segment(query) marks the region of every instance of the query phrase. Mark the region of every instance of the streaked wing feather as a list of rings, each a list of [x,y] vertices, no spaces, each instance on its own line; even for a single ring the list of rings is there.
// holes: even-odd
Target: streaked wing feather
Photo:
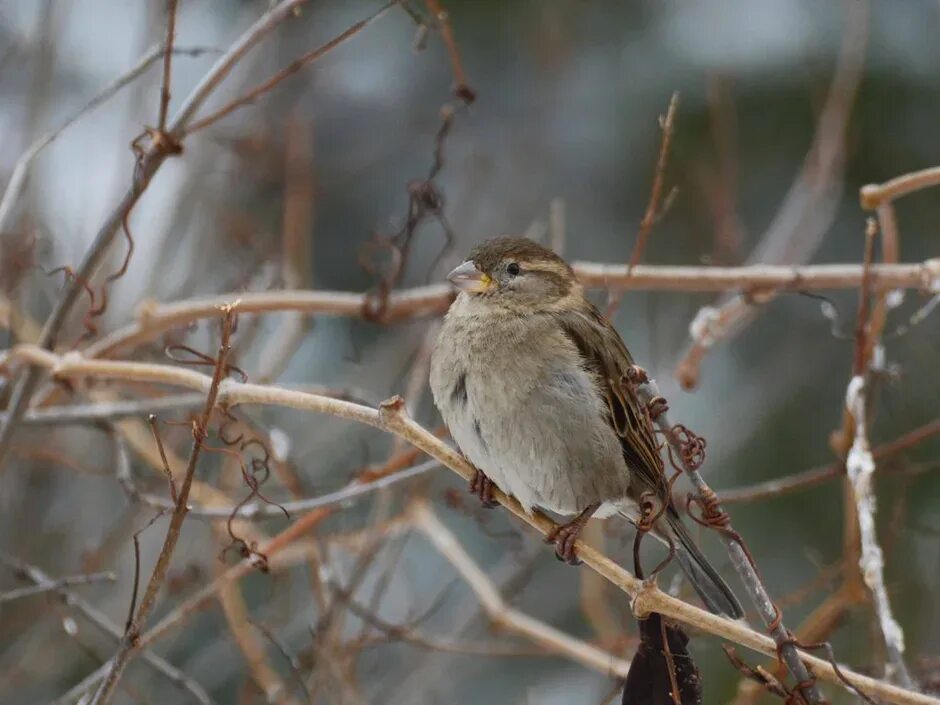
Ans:
[[[628,374],[634,362],[621,337],[604,316],[586,300],[580,309],[558,313],[557,317],[562,328],[579,350],[587,368],[594,372],[610,410],[609,422],[620,438],[625,461],[628,466],[649,489],[655,491],[660,498],[666,497],[668,492],[663,463],[651,425],[638,397],[634,385],[629,381]]]

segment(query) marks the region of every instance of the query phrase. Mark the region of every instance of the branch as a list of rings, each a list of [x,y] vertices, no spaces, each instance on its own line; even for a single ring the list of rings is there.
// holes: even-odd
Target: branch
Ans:
[[[506,629],[521,635],[552,652],[561,654],[591,669],[609,675],[625,677],[629,669],[630,663],[573,637],[507,605],[492,582],[467,553],[457,538],[424,501],[416,501],[412,506],[410,515],[415,526],[420,529],[440,553],[450,562],[473,591],[490,620],[496,627]]]
[[[822,111],[819,116],[813,140],[799,172],[769,226],[748,258],[749,263],[780,263],[807,260],[817,248],[834,220],[842,190],[847,126],[863,72],[869,29],[868,6],[862,3],[846,3],[846,25],[839,56]],[[691,342],[676,369],[676,375],[685,389],[697,386],[701,361],[714,342],[737,335],[754,316],[755,311],[746,295],[723,299],[716,307],[708,306],[700,315],[717,310],[716,323],[707,330],[691,329]],[[707,341],[696,337],[699,332],[708,334]]]
[[[9,221],[13,212],[13,207],[25,184],[29,168],[34,159],[48,146],[54,142],[63,132],[82,117],[107,101],[125,87],[145,73],[148,68],[160,59],[166,57],[167,53],[162,45],[157,45],[150,48],[131,69],[119,76],[103,88],[86,103],[55,128],[38,137],[21,155],[14,166],[12,174],[0,201],[0,233],[9,230]],[[192,56],[196,56],[214,50],[203,48],[175,48],[171,53]]]
[[[401,398],[389,400],[376,409],[345,401],[273,386],[256,385],[227,379],[218,384],[218,403],[271,405],[330,415],[362,423],[399,436],[448,467],[467,481],[474,476],[474,469],[461,455],[405,415]],[[633,611],[641,617],[653,611],[769,656],[776,656],[778,646],[773,640],[740,624],[712,614],[672,597],[645,583],[590,546],[578,542],[578,555],[584,563],[634,599]],[[77,352],[59,356],[32,346],[17,346],[13,354],[50,369],[59,378],[96,378],[156,382],[206,391],[212,386],[212,379],[198,372],[164,365],[83,359]],[[940,699],[894,686],[840,667],[841,678],[830,662],[799,650],[794,650],[798,658],[813,670],[816,676],[841,686],[847,681],[868,694],[901,705],[940,705]],[[181,614],[194,609],[217,590],[221,582],[236,579],[251,570],[253,562],[246,560],[180,605],[170,618],[165,619],[139,641],[141,647],[147,646],[178,622]],[[307,531],[331,512],[326,508],[306,515],[258,550],[270,556]],[[515,499],[497,491],[495,498],[516,517],[545,535],[556,528],[556,524],[541,513],[527,514]]]
[[[792,266],[756,265],[733,267],[638,266],[630,272],[629,265],[613,265],[576,262],[574,267],[580,281],[587,287],[640,290],[691,292],[719,292],[737,289],[751,294],[778,291],[820,290],[854,288],[861,286],[864,268],[858,264]],[[930,292],[940,292],[940,257],[916,264],[874,265],[870,268],[872,286],[876,289],[911,288],[923,289]]]
[[[580,280],[586,287],[658,291],[714,292],[738,289],[754,292],[781,290],[811,290],[855,288],[861,285],[864,267],[854,264],[835,265],[719,267],[648,266],[638,265],[631,272],[628,265],[612,265],[580,262],[573,265]],[[256,292],[233,292],[164,304],[145,302],[138,309],[136,322],[115,331],[93,343],[84,352],[89,357],[110,356],[119,350],[151,341],[167,330],[216,315],[219,307],[238,301],[238,312],[243,314],[293,311],[302,313],[366,318],[369,295],[350,292],[295,290]],[[447,285],[438,284],[400,290],[389,295],[381,322],[390,322],[445,313],[454,297],[453,290]],[[940,293],[940,259],[931,259],[919,264],[873,265],[870,269],[872,286],[878,289],[912,288]]]

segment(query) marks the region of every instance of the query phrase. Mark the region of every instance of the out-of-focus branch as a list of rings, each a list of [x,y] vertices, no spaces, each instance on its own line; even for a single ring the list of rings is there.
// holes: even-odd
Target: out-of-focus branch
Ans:
[[[472,103],[476,97],[476,93],[469,83],[464,69],[463,64],[448,14],[438,0],[424,0],[428,9],[434,15],[447,49],[454,79],[454,89],[456,96],[466,104]]]
[[[169,127],[169,134],[159,133],[147,152],[142,154],[135,165],[131,185],[113,211],[107,216],[45,324],[38,342],[41,347],[51,349],[74,306],[84,291],[84,286],[92,277],[107,254],[122,224],[166,159],[180,152],[179,140],[198,109],[249,50],[292,14],[306,0],[283,0],[258,19],[215,63],[187,98]],[[30,368],[17,378],[7,409],[8,415],[0,426],[0,472],[9,447],[13,432],[27,407],[38,382],[35,368]]]
[[[811,469],[789,476],[771,480],[744,487],[723,489],[720,494],[724,504],[739,503],[778,497],[797,491],[809,488],[845,474],[845,467],[843,463],[837,462],[831,464]],[[940,418],[915,429],[890,442],[884,444],[873,449],[872,454],[876,460],[886,459],[925,440],[940,434]]]
[[[55,128],[37,138],[23,153],[16,162],[10,179],[0,200],[0,232],[8,231],[14,206],[25,184],[30,165],[40,152],[55,141],[68,128],[82,117],[107,101],[122,89],[144,74],[153,64],[167,55],[163,45],[156,45],[148,50],[130,70],[115,79],[103,88],[85,104]],[[204,48],[187,48],[177,47],[171,52],[176,55],[197,56],[215,50]]]
[[[172,51],[175,38],[175,32],[178,4],[178,0],[167,0],[167,30],[164,44],[166,48],[163,59],[163,75],[160,96],[160,103],[158,116],[157,131],[162,133],[166,127],[166,122],[171,95]]]
[[[21,573],[34,583],[37,589],[56,592],[66,605],[80,613],[96,627],[113,639],[118,640],[122,639],[122,630],[105,615],[92,605],[65,587],[76,583],[67,583],[67,579],[56,580],[37,567],[7,555],[0,553],[0,562],[5,563]],[[211,705],[212,700],[201,685],[161,657],[149,650],[143,650],[142,658],[149,666],[178,686],[188,691],[196,702],[206,705]],[[74,693],[76,697],[90,688],[92,684],[84,684],[83,688],[77,691],[74,687],[69,693]],[[72,703],[64,697],[59,700]]]
[[[412,506],[410,515],[416,528],[420,529],[435,547],[453,566],[473,591],[490,620],[496,627],[517,633],[550,651],[567,657],[591,669],[610,675],[625,677],[629,669],[630,663],[573,637],[539,620],[533,618],[507,605],[489,578],[467,553],[457,538],[424,501],[415,501]]]
[[[667,208],[671,200],[668,196],[661,206],[663,185],[670,147],[674,130],[675,118],[679,103],[679,92],[673,92],[665,117],[659,117],[662,134],[660,148],[648,203],[638,231],[627,269],[628,276],[639,263],[645,250],[647,242],[653,226]],[[606,315],[611,318],[618,307],[623,294],[623,290],[610,290],[608,299]]]
[[[0,604],[52,591],[57,591],[64,588],[103,582],[114,582],[117,576],[113,571],[103,572],[70,576],[53,580],[41,580],[35,585],[11,590],[0,594]],[[18,570],[29,573],[18,566]]]
[[[365,424],[400,436],[468,481],[476,471],[460,454],[404,414],[404,405],[400,397],[384,402],[378,410],[345,401],[269,386],[249,384],[227,379],[218,384],[218,403],[272,405],[331,415]],[[655,612],[770,656],[777,653],[777,644],[771,639],[740,624],[712,614],[672,597],[645,583],[590,546],[578,543],[578,554],[586,566],[598,572],[617,587],[634,598],[633,608],[638,617]],[[64,378],[90,377],[157,382],[209,391],[213,383],[210,377],[189,369],[180,369],[164,365],[96,360],[86,360],[76,353],[61,356],[39,349],[18,347],[14,351],[41,366],[51,368],[56,376]],[[795,649],[799,659],[813,670],[818,677],[841,686],[847,681],[868,694],[901,705],[940,705],[940,699],[894,686],[840,667],[838,674],[829,661]],[[220,587],[216,581],[182,603],[176,611],[139,640],[139,646],[144,647],[179,621],[182,615],[194,609]],[[330,511],[328,507],[306,515],[258,550],[266,555],[276,552],[328,515]],[[497,491],[494,497],[515,516],[545,536],[557,525],[541,513],[527,514],[515,499]],[[224,575],[223,580],[236,579],[251,569],[253,562],[246,560]]]
[[[630,272],[627,265],[613,265],[579,262],[573,265],[580,281],[587,287],[654,291],[715,292],[737,289],[758,293],[780,290],[816,290],[854,288],[862,283],[863,267],[856,264],[832,265],[813,265],[798,267],[756,265],[744,267],[635,266]],[[365,317],[368,295],[350,292],[292,290],[228,293],[163,304],[146,302],[139,307],[136,322],[113,332],[90,345],[84,352],[89,357],[110,356],[119,350],[149,342],[171,328],[215,316],[220,306],[238,302],[238,312],[242,314],[294,311],[308,314]],[[454,296],[452,288],[446,285],[430,285],[400,290],[389,295],[382,321],[387,322],[439,314],[447,310]],[[940,259],[932,259],[922,263],[872,266],[870,274],[874,289],[914,288],[940,293]]]
[[[227,519],[231,517],[246,519],[258,519],[283,517],[285,511],[294,516],[338,505],[346,507],[362,497],[420,476],[440,467],[440,463],[434,459],[415,466],[409,467],[375,479],[364,482],[357,481],[337,491],[315,497],[273,504],[260,502],[252,502],[235,506],[208,506],[190,505],[189,512],[192,516],[215,519]],[[138,492],[135,497],[150,506],[160,509],[169,509],[173,507],[173,503],[161,496]]]
[[[846,11],[846,27],[837,63],[811,145],[801,169],[769,226],[748,258],[749,263],[775,264],[807,261],[816,249],[835,217],[841,191],[847,128],[863,72],[868,41],[869,9],[865,2],[848,2],[843,4]],[[738,334],[757,312],[750,295],[736,295],[702,310],[694,320],[712,319],[710,327],[692,326],[690,330],[691,343],[676,368],[676,376],[685,389],[697,386],[701,360],[715,343]],[[773,299],[773,292],[765,292],[765,302]]]

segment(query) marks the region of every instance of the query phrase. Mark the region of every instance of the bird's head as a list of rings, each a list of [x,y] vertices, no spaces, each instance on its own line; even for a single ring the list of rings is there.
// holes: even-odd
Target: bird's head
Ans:
[[[448,279],[460,290],[475,298],[501,307],[538,309],[551,308],[571,295],[581,291],[570,266],[554,252],[526,238],[501,237],[485,241],[471,251],[466,261],[449,273]]]

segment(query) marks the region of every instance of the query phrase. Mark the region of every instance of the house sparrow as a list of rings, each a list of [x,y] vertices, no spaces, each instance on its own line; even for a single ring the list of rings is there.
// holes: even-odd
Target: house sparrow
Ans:
[[[549,536],[559,557],[576,564],[574,541],[591,516],[622,515],[637,524],[640,500],[651,495],[666,507],[650,532],[674,548],[676,560],[709,610],[737,619],[743,614],[740,604],[691,538],[674,506],[653,431],[628,376],[635,363],[613,325],[587,300],[569,265],[555,253],[525,238],[497,238],[480,244],[447,278],[460,290],[445,319],[432,354],[430,384],[436,404],[455,442],[478,471],[470,487],[486,505],[492,505],[492,484],[515,497],[528,513],[536,507],[573,518]]]

